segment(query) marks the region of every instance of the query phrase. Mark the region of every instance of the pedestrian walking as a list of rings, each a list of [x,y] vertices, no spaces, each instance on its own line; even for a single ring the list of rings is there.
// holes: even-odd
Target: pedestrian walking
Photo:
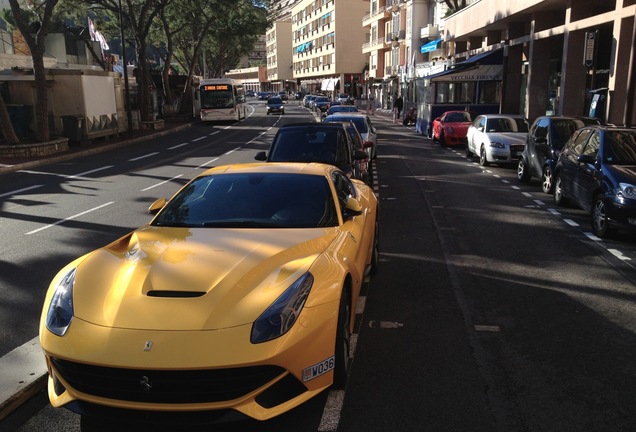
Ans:
[[[401,112],[403,108],[403,101],[402,96],[398,96],[394,104],[394,107],[397,111],[397,119],[400,119]]]
[[[373,115],[375,114],[375,102],[373,97],[369,97],[367,107],[367,111],[368,115],[369,113]]]

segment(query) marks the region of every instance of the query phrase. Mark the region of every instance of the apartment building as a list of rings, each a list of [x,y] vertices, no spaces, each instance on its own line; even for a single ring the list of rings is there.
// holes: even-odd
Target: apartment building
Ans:
[[[282,91],[293,92],[296,88],[296,82],[293,76],[292,65],[292,57],[291,42],[292,27],[291,18],[275,21],[266,34],[267,68],[267,80],[270,84],[270,90],[279,92]]]
[[[443,39],[453,46],[453,60],[457,62],[485,52],[502,50],[503,55],[500,111],[510,113],[520,113],[531,119],[547,114],[582,115],[594,115],[610,123],[622,125],[636,125],[634,93],[636,50],[636,28],[635,24],[636,0],[475,0],[463,9],[444,19]]]
[[[361,25],[362,18],[368,11],[368,0],[302,0],[292,7],[292,49],[293,75],[302,93],[323,92],[332,95],[337,92],[344,92],[359,98],[363,93],[362,81],[368,56],[364,55],[360,49],[366,38],[365,32]]]
[[[362,47],[363,53],[368,56],[368,92],[383,108],[390,108],[393,100],[399,93],[408,101],[415,101],[414,78],[442,70],[447,56],[442,52],[443,45],[439,30],[440,14],[446,11],[446,6],[434,0],[370,0],[369,4],[370,8],[361,21],[367,37]]]

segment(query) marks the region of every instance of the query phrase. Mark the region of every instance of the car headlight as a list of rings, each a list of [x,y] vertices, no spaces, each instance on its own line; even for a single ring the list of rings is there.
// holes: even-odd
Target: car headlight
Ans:
[[[491,142],[490,145],[490,147],[494,148],[505,149],[505,144],[498,142]]]
[[[636,186],[626,183],[619,183],[617,193],[617,195],[622,197],[626,199],[636,199]]]
[[[60,336],[64,336],[69,327],[73,317],[73,289],[77,268],[74,268],[60,279],[52,297],[48,310],[46,320],[46,325],[47,329],[56,335]]]
[[[313,284],[314,279],[312,273],[306,272],[279,296],[276,300],[254,323],[252,327],[251,338],[251,343],[259,343],[268,341],[284,335],[293,325],[299,316],[308,296]]]

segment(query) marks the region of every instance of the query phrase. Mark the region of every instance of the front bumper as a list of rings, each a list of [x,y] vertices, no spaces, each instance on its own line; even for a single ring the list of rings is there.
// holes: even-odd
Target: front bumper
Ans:
[[[322,363],[334,356],[338,303],[332,302],[323,305],[305,309],[292,329],[280,338],[260,344],[250,344],[251,325],[221,330],[180,332],[108,329],[75,318],[66,337],[57,337],[45,331],[41,337],[41,345],[45,352],[49,374],[48,390],[52,407],[64,406],[81,414],[103,415],[109,412],[123,410],[134,416],[144,417],[151,413],[189,413],[209,413],[219,416],[221,412],[233,412],[259,420],[272,418],[308,400],[333,384],[333,369],[326,368],[323,373],[309,373],[312,367]]]

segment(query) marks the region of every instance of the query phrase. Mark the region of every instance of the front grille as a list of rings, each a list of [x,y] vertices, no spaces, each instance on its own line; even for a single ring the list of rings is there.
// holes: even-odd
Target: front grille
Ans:
[[[116,368],[87,365],[55,358],[51,358],[51,362],[58,373],[73,388],[83,393],[111,399],[150,403],[180,404],[217,402],[235,399],[253,391],[284,373],[284,369],[277,366],[261,366],[207,370],[152,370]]]

